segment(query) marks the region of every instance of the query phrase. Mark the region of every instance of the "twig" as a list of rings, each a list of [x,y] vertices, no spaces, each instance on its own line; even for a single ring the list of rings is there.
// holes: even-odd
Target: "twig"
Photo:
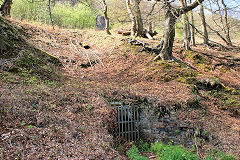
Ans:
[[[50,33],[49,34],[52,39],[53,39],[55,44],[53,45],[56,49],[57,48],[56,43],[57,45],[57,42],[53,35]]]
[[[52,17],[51,4],[51,0],[49,0],[48,3],[49,14],[51,22],[51,24],[53,28],[53,30],[55,30]]]
[[[209,39],[208,38],[209,41],[219,46],[220,46],[225,49],[229,50],[232,49],[221,44],[216,42]],[[202,36],[204,37],[204,36],[193,24],[189,23],[196,31],[198,33]]]
[[[104,68],[104,65],[102,61],[98,55],[94,52],[93,52],[96,56]]]
[[[197,154],[199,156],[198,146],[197,145],[197,141],[196,134],[194,134],[194,142]]]
[[[91,61],[87,52],[85,52],[85,53],[90,64],[92,69],[93,69],[93,66]],[[77,39],[76,41],[79,43]]]

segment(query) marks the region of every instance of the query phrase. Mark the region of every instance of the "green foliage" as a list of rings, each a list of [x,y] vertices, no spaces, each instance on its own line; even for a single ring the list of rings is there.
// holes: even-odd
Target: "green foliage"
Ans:
[[[27,127],[29,128],[33,128],[33,125],[28,125]]]
[[[232,155],[228,155],[224,152],[218,152],[218,156],[220,160],[235,160],[234,156]]]
[[[96,15],[94,11],[94,10],[82,4],[75,5],[74,7],[69,4],[56,3],[52,8],[52,16],[54,24],[55,25],[57,25],[61,27],[72,28],[81,28],[79,29],[88,28],[92,28],[95,26],[96,20],[95,21]],[[21,20],[25,19],[31,21],[42,23],[50,25],[51,23],[48,6],[48,1],[37,2],[33,3],[27,0],[14,0],[13,2],[12,11],[11,15],[15,18],[17,18]]]
[[[159,60],[160,61],[155,62],[155,66],[151,67],[150,70],[154,75],[159,75],[158,78],[160,80],[165,81],[163,82],[168,82],[174,80],[178,81],[179,82],[186,83],[191,84],[189,83],[194,83],[196,80],[196,72],[192,69],[188,67],[184,64],[175,63],[167,62]]]
[[[221,152],[217,150],[213,150],[215,151],[211,151],[207,153],[204,159],[205,160],[236,160],[234,156],[232,155],[228,155],[224,152]]]
[[[198,156],[195,154],[186,150],[184,147],[180,146],[176,146],[169,144],[170,145],[165,145],[162,143],[156,142],[151,146],[150,150],[158,155],[160,160],[198,160]]]
[[[148,143],[145,142],[141,139],[139,142],[139,147],[140,151],[149,151],[149,147]]]
[[[124,146],[120,144],[117,148],[117,152],[118,151],[122,152],[124,150]]]
[[[92,110],[93,106],[92,105],[88,105],[85,110],[88,111]]]
[[[50,24],[50,19],[48,13],[47,5],[47,1],[38,2],[32,3],[31,1],[25,0],[13,0],[13,3],[11,13],[12,16],[21,20],[24,19],[30,20],[32,21],[45,22],[49,22]]]
[[[181,38],[182,40],[183,36],[183,32],[181,28],[182,28],[182,23],[181,22],[177,22],[176,24],[176,28],[175,32],[176,38]]]
[[[76,5],[75,7],[71,7],[70,5],[66,5],[59,3],[58,3],[54,6],[53,11],[53,15],[54,23],[59,26],[69,28],[81,28],[79,29],[88,28],[92,28],[95,26],[96,22],[96,16],[93,10],[81,4]]]
[[[126,153],[130,160],[147,160],[149,159],[145,157],[140,155],[139,152],[138,148],[134,145],[133,145]]]
[[[21,124],[23,126],[27,125],[26,124],[26,122],[22,121]]]
[[[157,154],[157,155],[161,155],[162,152],[164,152],[165,146],[163,143],[156,142],[152,144],[150,150],[151,151]]]

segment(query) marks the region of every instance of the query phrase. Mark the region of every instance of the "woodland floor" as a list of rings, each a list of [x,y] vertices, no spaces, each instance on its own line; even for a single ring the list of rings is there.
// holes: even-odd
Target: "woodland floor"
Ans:
[[[114,148],[113,137],[109,132],[116,125],[114,121],[116,112],[108,107],[111,100],[131,101],[137,98],[168,106],[178,105],[182,107],[178,118],[202,128],[206,131],[210,131],[215,138],[209,142],[200,143],[201,157],[204,152],[214,148],[222,150],[240,157],[240,104],[239,96],[240,82],[240,53],[235,49],[230,51],[224,50],[218,47],[210,48],[200,45],[192,47],[192,51],[183,51],[180,44],[176,42],[173,55],[182,63],[157,61],[152,63],[154,55],[144,52],[140,52],[141,47],[131,46],[121,39],[128,38],[114,33],[110,36],[101,31],[89,30],[76,30],[58,29],[54,30],[49,27],[40,26],[14,21],[12,23],[24,31],[28,43],[57,57],[64,65],[60,68],[61,78],[55,81],[34,82],[23,85],[20,77],[8,72],[0,70],[2,82],[0,81],[2,91],[0,105],[4,106],[1,123],[0,136],[1,155],[2,159],[88,159],[127,159]],[[217,91],[213,89],[200,88],[196,92],[194,89],[195,81],[214,79],[225,86],[225,91]],[[201,108],[196,109],[190,108],[188,104],[197,100],[201,103]],[[138,39],[153,44],[158,44],[157,40]],[[84,49],[87,44],[90,49]]]

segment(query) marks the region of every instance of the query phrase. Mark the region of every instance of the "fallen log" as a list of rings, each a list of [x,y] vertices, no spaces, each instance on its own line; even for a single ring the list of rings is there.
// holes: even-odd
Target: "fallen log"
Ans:
[[[151,47],[149,43],[142,42],[138,40],[134,39],[123,39],[123,41],[125,41],[131,44],[131,45],[135,45],[140,46],[143,48],[139,51],[144,51],[148,52],[152,54],[159,54],[160,50],[161,49],[157,48]]]
[[[150,33],[146,30],[145,31],[145,35],[148,39],[153,40],[153,38]]]
[[[118,34],[122,34],[123,36],[127,36],[131,35],[131,31],[118,31]]]
[[[143,36],[145,38],[151,39],[152,40],[154,36],[158,34],[156,31],[152,32],[151,30],[149,31],[145,29],[145,31],[143,32],[145,32]]]
[[[144,32],[143,36],[141,37],[146,38],[153,40],[152,39],[154,38],[152,37],[158,34],[156,31],[152,32],[151,32],[145,29]],[[131,31],[119,31],[116,33],[123,35],[123,36],[127,36],[131,35]]]

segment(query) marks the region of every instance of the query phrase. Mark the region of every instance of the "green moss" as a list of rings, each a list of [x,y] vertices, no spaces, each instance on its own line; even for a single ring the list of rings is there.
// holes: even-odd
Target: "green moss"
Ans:
[[[221,66],[220,68],[220,72],[225,73],[229,72],[228,71],[227,67],[225,66]]]
[[[157,79],[164,81],[164,82],[168,82],[174,80],[178,81],[179,82],[186,83],[190,84],[197,80],[195,79],[197,72],[190,68],[184,64],[181,64],[173,62],[168,62],[162,61],[158,60],[160,61],[155,62],[151,68],[149,68],[149,71],[153,72],[154,75],[158,75],[160,77]]]
[[[196,66],[207,72],[212,71],[211,64],[210,60],[209,60],[199,53],[197,53],[193,51],[185,51],[186,57],[187,58],[191,60]]]
[[[38,57],[44,60],[44,61],[52,63],[56,65],[62,66],[62,64],[59,59],[55,56],[54,56],[51,54],[38,48],[35,48],[35,51],[37,52],[35,52],[37,56]]]
[[[238,90],[233,89],[228,87],[225,87],[221,90],[211,90],[207,92],[207,95],[212,96],[218,99],[220,104],[219,107],[220,109],[227,110],[234,114],[235,115],[240,115],[240,91]]]
[[[40,79],[55,79],[60,77],[56,71],[55,66],[60,66],[61,62],[54,56],[40,49],[35,48],[27,43],[24,39],[23,31],[19,29],[0,17],[0,27],[2,32],[0,34],[0,44],[2,48],[0,51],[0,59],[11,59],[13,64],[10,68],[6,68],[8,72],[14,73],[16,77],[18,76],[23,77],[25,83],[31,83],[29,84],[35,83]],[[15,81],[8,77],[7,81],[12,83]]]
[[[132,45],[128,44],[130,43],[124,42],[119,46],[119,50],[120,49],[126,52],[127,53],[133,54],[139,52],[139,50],[142,48],[140,46]]]

